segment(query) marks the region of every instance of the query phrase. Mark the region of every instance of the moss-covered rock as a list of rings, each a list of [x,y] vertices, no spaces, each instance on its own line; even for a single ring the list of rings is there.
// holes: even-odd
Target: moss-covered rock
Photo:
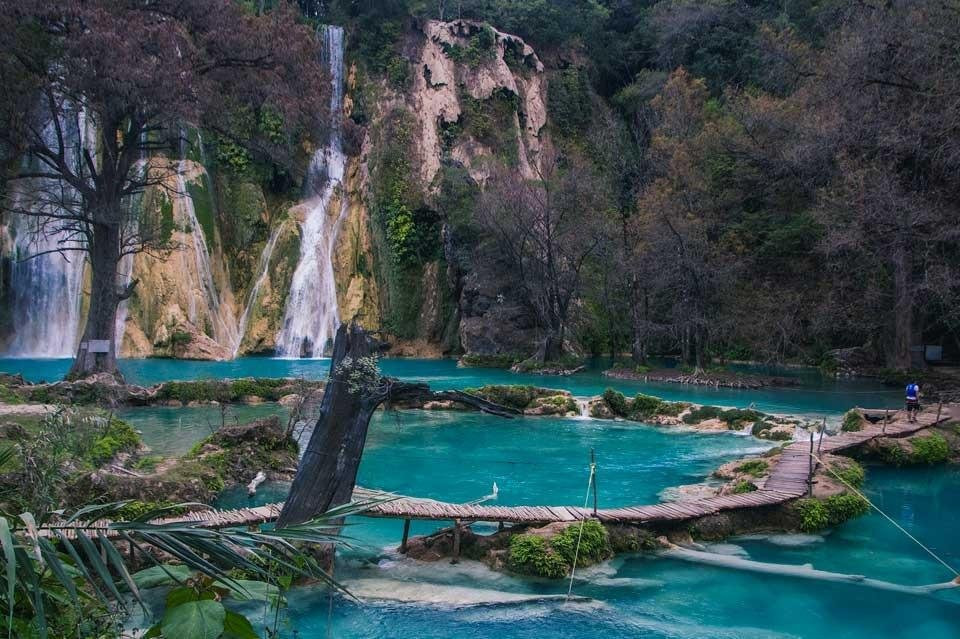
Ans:
[[[481,387],[464,389],[466,393],[477,396],[500,405],[519,410],[531,415],[544,414],[565,414],[569,412],[577,412],[576,402],[568,391],[544,388],[527,385],[488,385]]]
[[[590,521],[565,525],[552,525],[530,532],[513,536],[510,541],[508,559],[508,566],[516,573],[549,578],[563,578],[573,566],[575,560],[578,567],[587,566],[605,559],[611,556],[612,550],[607,530],[598,521]]]

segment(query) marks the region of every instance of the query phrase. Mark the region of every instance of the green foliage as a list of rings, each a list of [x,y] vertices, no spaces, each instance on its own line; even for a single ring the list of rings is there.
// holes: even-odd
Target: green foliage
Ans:
[[[3,384],[0,384],[0,403],[9,404],[22,404],[24,401],[23,397],[13,389]]]
[[[618,391],[608,388],[604,392],[602,397],[607,406],[616,416],[625,417],[630,413],[629,405],[624,395]]]
[[[589,520],[582,523],[572,524],[549,540],[549,544],[564,560],[567,566],[573,566],[574,556],[577,555],[577,567],[583,567],[604,560],[610,555],[611,550],[607,531],[599,521]],[[579,552],[576,551],[579,538]]]
[[[852,409],[845,413],[842,421],[841,428],[842,432],[853,432],[860,431],[863,426],[863,418],[859,411]]]
[[[823,500],[812,498],[800,499],[794,507],[800,518],[799,529],[804,532],[816,532],[832,526],[837,526],[849,520],[862,515],[869,511],[870,505],[862,498],[853,494],[842,494],[831,496]]]
[[[290,381],[282,378],[244,378],[235,380],[203,380],[180,382],[167,382],[160,385],[156,396],[159,401],[176,400],[184,403],[197,402],[236,402],[245,397],[255,397],[270,401],[277,401],[290,390]]]
[[[524,534],[512,536],[509,545],[508,565],[513,571],[524,574],[556,579],[566,576],[573,564],[575,554],[577,554],[577,566],[585,566],[607,558],[612,551],[607,531],[599,522],[593,521],[582,522],[582,534],[580,523],[571,524],[548,541],[538,535]],[[576,553],[579,538],[579,554]]]
[[[545,539],[539,536],[526,534],[511,536],[508,558],[508,565],[510,569],[518,573],[556,579],[565,577],[568,571],[568,564],[562,556],[549,548]]]
[[[477,31],[470,36],[467,46],[461,46],[457,44],[442,43],[445,54],[454,62],[465,63],[472,67],[478,66],[485,61],[493,60],[496,55],[496,35],[494,29],[487,24],[483,24]]]
[[[752,492],[758,490],[757,486],[751,482],[747,480],[741,480],[733,487],[732,494],[742,494]]]
[[[632,416],[642,418],[647,418],[659,413],[664,402],[659,398],[643,394],[637,394],[633,399],[630,405],[630,412]]]
[[[157,195],[159,203],[159,233],[160,241],[165,244],[170,242],[175,226],[173,211],[173,201],[164,191],[159,190]]]
[[[460,93],[462,112],[459,124],[463,131],[479,142],[491,148],[494,154],[509,166],[515,166],[519,158],[519,152],[517,144],[517,117],[520,107],[520,100],[517,94],[499,87],[485,100],[475,99],[465,92]]]
[[[588,127],[594,114],[591,101],[589,84],[585,70],[569,67],[555,73],[548,83],[548,114],[553,128],[559,135],[569,138],[581,137]]]
[[[213,247],[216,243],[216,216],[213,197],[204,179],[186,182],[186,190],[192,202],[196,218],[201,227],[208,247]]]
[[[142,457],[131,464],[131,467],[136,470],[151,472],[163,461],[163,457],[156,455],[148,455],[143,457]]]
[[[89,454],[90,459],[94,464],[99,464],[111,459],[120,452],[132,452],[138,449],[141,444],[140,436],[128,423],[116,418],[111,418],[102,436],[95,440]]]
[[[769,468],[769,464],[765,461],[757,459],[747,461],[736,467],[736,472],[750,475],[754,477],[760,477],[766,474]]]
[[[916,437],[910,440],[913,449],[910,458],[911,462],[916,464],[933,465],[944,463],[950,458],[950,448],[948,443],[944,437],[939,434],[932,434],[927,436]]]
[[[509,368],[526,357],[521,354],[502,353],[489,355],[479,354],[467,354],[461,357],[460,361],[464,366],[473,367],[498,368]]]
[[[713,419],[718,419],[726,423],[729,429],[738,429],[743,427],[747,422],[753,422],[755,429],[757,421],[762,421],[764,417],[763,414],[751,409],[724,409],[714,406],[700,406],[692,410],[682,418],[684,422],[691,425],[696,424]]]
[[[832,469],[834,474],[852,487],[857,488],[861,487],[865,479],[865,471],[862,465],[851,459],[846,459],[842,467]]]
[[[521,411],[531,406],[536,398],[551,397],[557,395],[562,391],[540,388],[529,385],[487,385],[482,387],[463,389],[466,393],[477,396],[500,405],[516,409]]]
[[[817,499],[808,498],[799,500],[794,507],[800,518],[799,529],[804,532],[817,532],[829,526],[829,519],[826,507],[822,501]]]

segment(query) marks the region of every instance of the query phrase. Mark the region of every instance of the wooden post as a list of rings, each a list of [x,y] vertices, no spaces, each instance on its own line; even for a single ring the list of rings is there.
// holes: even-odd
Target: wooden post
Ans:
[[[598,500],[596,478],[596,470],[594,450],[595,449],[591,448],[591,481],[593,489],[593,514],[595,518],[597,516]]]
[[[505,522],[502,521],[498,522],[498,532],[502,532],[504,529],[505,528],[504,523]]]
[[[885,434],[886,428],[889,422],[889,409],[885,409],[885,413],[883,425],[882,430],[882,434]]]
[[[461,530],[460,519],[454,520],[453,541],[453,557],[456,558],[460,556],[461,536]]]
[[[405,519],[403,529],[402,540],[400,548],[400,552],[404,555],[407,551],[407,548],[409,532],[411,520],[409,519]]]
[[[942,398],[939,400],[937,413],[936,420],[933,425],[937,425],[939,422],[941,417],[942,405]]]
[[[817,448],[817,455],[819,456],[822,448],[822,444],[825,432],[826,426],[826,420],[824,417],[820,431],[820,435]]]
[[[810,434],[810,444],[809,463],[808,486],[808,497],[812,497],[813,485],[814,461],[814,437],[812,431]]]

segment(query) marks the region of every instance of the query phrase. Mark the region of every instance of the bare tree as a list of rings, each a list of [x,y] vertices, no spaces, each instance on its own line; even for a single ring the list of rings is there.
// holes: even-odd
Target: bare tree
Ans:
[[[544,154],[535,180],[526,179],[517,172],[501,167],[491,177],[480,202],[480,221],[512,269],[540,326],[546,332],[534,358],[540,362],[559,360],[565,351],[572,306],[581,291],[584,271],[588,261],[609,237],[609,198],[602,182],[584,161],[574,156],[562,156],[553,150]]]
[[[137,282],[121,283],[118,264],[125,256],[162,246],[153,224],[141,217],[132,199],[151,186],[162,185],[178,167],[160,154],[179,156],[184,140],[180,130],[186,123],[232,134],[231,118],[268,114],[281,119],[289,131],[313,130],[324,85],[315,41],[309,30],[298,24],[295,12],[286,2],[262,17],[253,15],[231,0],[67,0],[53,4],[0,0],[0,82],[17,90],[0,98],[3,144],[21,163],[8,190],[8,209],[37,219],[37,233],[58,233],[62,239],[54,251],[86,257],[90,262],[91,294],[85,331],[70,376],[79,377],[100,372],[116,374],[115,320],[118,303],[130,295]],[[280,161],[286,160],[293,141],[247,132],[248,137],[233,141]],[[108,352],[100,353],[84,346],[95,340],[109,343]]]

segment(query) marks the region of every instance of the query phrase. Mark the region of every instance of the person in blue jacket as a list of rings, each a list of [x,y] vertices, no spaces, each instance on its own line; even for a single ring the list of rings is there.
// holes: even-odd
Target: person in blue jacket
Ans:
[[[912,422],[916,422],[916,415],[919,411],[920,407],[919,402],[919,385],[915,382],[911,382],[906,387],[906,408],[908,416],[908,421]]]

